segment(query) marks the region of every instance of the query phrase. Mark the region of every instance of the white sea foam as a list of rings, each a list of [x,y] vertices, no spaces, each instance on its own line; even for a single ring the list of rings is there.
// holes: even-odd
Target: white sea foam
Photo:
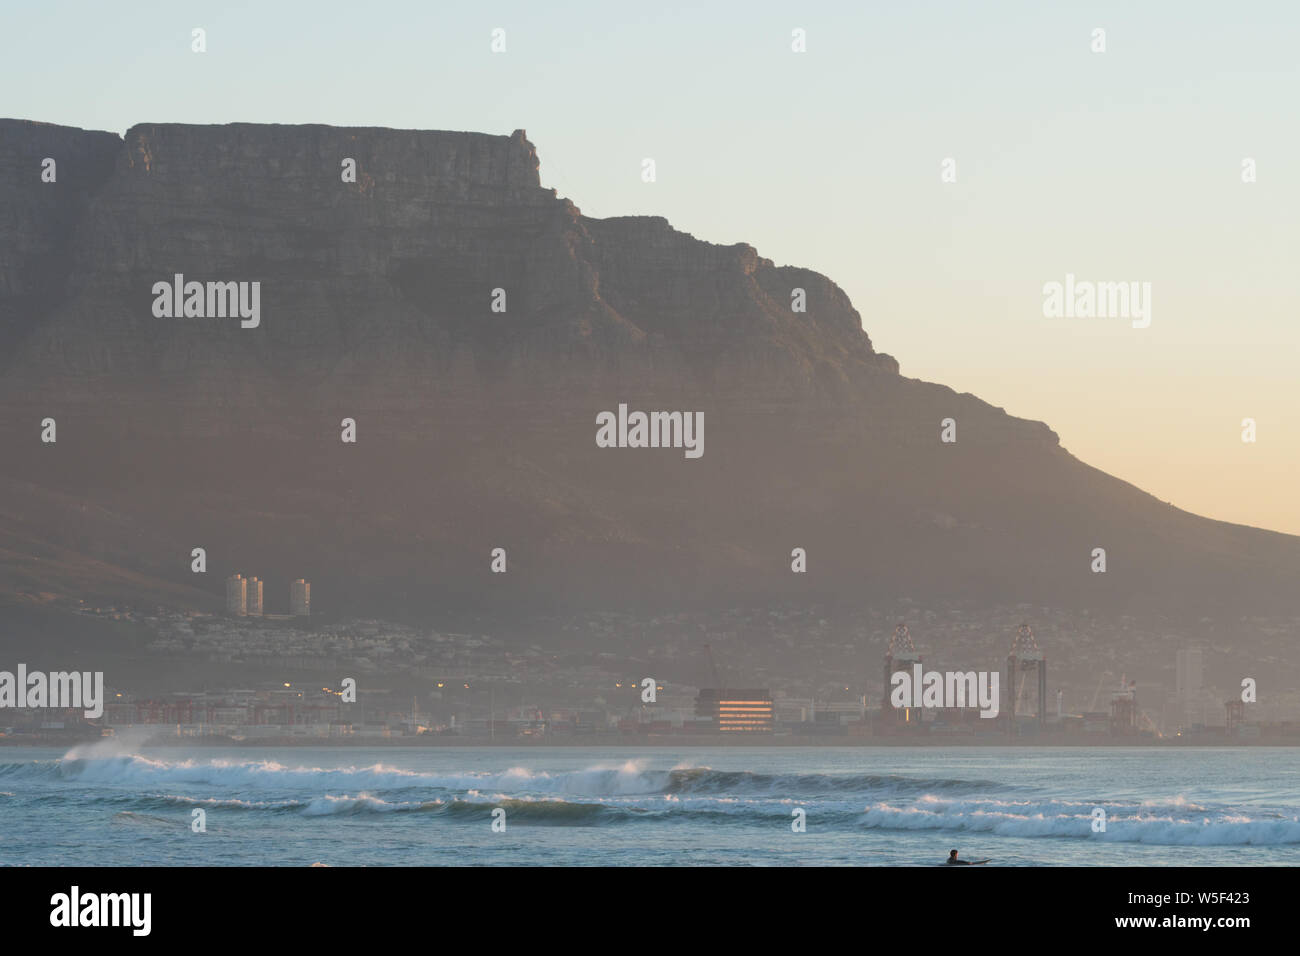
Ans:
[[[1195,802],[1179,794],[1126,801],[1063,799],[1043,788],[986,781],[864,773],[812,774],[725,771],[681,764],[669,770],[650,769],[645,759],[596,764],[579,770],[549,771],[520,766],[490,772],[410,770],[381,763],[324,767],[245,759],[158,759],[111,744],[74,748],[59,763],[3,764],[0,775],[16,780],[28,775],[106,791],[106,800],[125,789],[175,805],[295,812],[310,818],[425,810],[454,819],[480,805],[511,804],[518,812],[545,813],[556,819],[613,820],[652,814],[684,815],[709,814],[740,824],[789,815],[791,805],[806,806],[824,822],[838,820],[881,831],[959,831],[1024,838],[1072,838],[1114,843],[1199,846],[1288,846],[1300,844],[1300,815],[1294,807],[1262,808]],[[1107,830],[1093,832],[1092,809],[1101,804],[1107,811]]]
[[[931,797],[906,806],[883,802],[868,807],[860,820],[865,827],[887,830],[946,830],[989,833],[1016,837],[1077,837],[1107,842],[1205,846],[1254,845],[1267,846],[1300,844],[1300,816],[1254,815],[1237,811],[1209,811],[1166,800],[1164,812],[1152,812],[1147,805],[1107,808],[1107,829],[1103,832],[1092,831],[1091,807],[1095,804],[1064,801],[940,800]]]

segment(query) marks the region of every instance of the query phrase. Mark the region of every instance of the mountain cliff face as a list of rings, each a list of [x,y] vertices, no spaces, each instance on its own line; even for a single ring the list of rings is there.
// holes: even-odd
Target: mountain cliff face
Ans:
[[[12,195],[25,215],[4,237],[18,274],[37,273],[5,292],[3,307],[28,333],[5,365],[32,383],[89,376],[138,377],[149,386],[178,383],[200,391],[211,381],[223,396],[195,396],[201,405],[271,379],[364,390],[378,378],[419,374],[433,390],[524,388],[636,380],[713,390],[748,386],[782,396],[842,389],[863,370],[897,371],[891,360],[876,354],[846,296],[826,278],[805,270],[778,269],[747,246],[718,247],[676,232],[661,218],[593,220],[540,185],[536,152],[521,130],[508,136],[300,126],[136,126],[110,151],[99,134],[6,121],[0,132],[6,203]],[[217,320],[154,317],[152,285],[177,273],[196,281],[259,281],[264,322],[254,333]],[[39,181],[40,155],[73,156],[54,184]],[[808,312],[791,312],[791,289],[806,288]],[[41,220],[39,248],[24,243],[25,223]],[[504,310],[492,310],[494,289],[504,290]],[[355,161],[355,182],[342,181],[347,160]]]
[[[0,119],[0,442],[0,584],[5,592],[85,588],[92,562],[190,588],[189,549],[207,547],[213,585],[228,571],[313,578],[320,605],[379,614],[389,607],[619,605],[928,596],[1072,603],[1111,609],[1295,610],[1300,540],[1189,516],[1071,458],[1044,424],[1012,418],[972,396],[902,377],[893,358],[876,352],[846,294],[819,273],[775,265],[748,246],[703,243],[652,216],[593,220],[540,184],[537,152],[521,130],[509,135],[304,126],[142,124],[123,136]],[[598,449],[595,415],[618,408],[703,412],[705,453],[693,461],[674,449]],[[157,316],[155,284],[183,281],[260,284],[258,325],[243,329],[238,317]],[[507,575],[487,571],[491,547],[509,551]],[[809,574],[790,573],[793,547],[808,549]],[[1107,574],[1089,571],[1094,547],[1107,548]],[[357,420],[357,443],[340,442],[342,418]],[[57,443],[39,441],[43,418],[57,420]],[[942,419],[956,420],[957,443],[939,442]],[[55,181],[41,181],[44,159],[56,160]],[[791,310],[793,290],[804,289],[806,312]]]

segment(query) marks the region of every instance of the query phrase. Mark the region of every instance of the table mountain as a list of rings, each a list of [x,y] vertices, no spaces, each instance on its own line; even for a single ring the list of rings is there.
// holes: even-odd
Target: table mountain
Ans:
[[[540,183],[538,154],[521,129],[510,135],[317,126],[142,124],[118,135],[0,119],[0,589],[9,594],[95,592],[126,602],[198,587],[215,602],[230,570],[262,576],[274,611],[280,582],[308,576],[317,608],[375,614],[467,607],[648,607],[821,600],[865,603],[888,597],[1082,605],[1112,612],[1299,613],[1300,538],[1194,517],[1072,457],[1045,424],[1015,418],[973,396],[903,376],[895,359],[876,351],[847,295],[831,280],[806,268],[776,266],[748,245],[711,245],[654,216],[593,219]],[[595,417],[623,403],[631,410],[703,412],[704,455],[690,459],[678,448],[598,448]],[[259,324],[245,329],[237,317],[157,317],[154,286],[179,274],[189,283],[259,283]],[[190,573],[191,548],[208,549],[208,578]],[[489,551],[506,548],[508,573],[490,573]],[[791,549],[806,549],[808,573],[791,573]],[[1107,573],[1092,573],[1093,548],[1106,548]],[[342,419],[356,420],[356,443],[340,441]],[[43,419],[56,420],[57,442],[41,442]],[[956,443],[939,441],[945,418],[956,421]]]

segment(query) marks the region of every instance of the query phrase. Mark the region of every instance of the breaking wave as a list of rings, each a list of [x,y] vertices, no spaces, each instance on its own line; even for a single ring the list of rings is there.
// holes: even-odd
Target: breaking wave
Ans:
[[[288,815],[325,820],[355,817],[479,825],[497,806],[506,809],[509,822],[543,826],[601,826],[647,822],[678,823],[714,821],[727,825],[777,827],[789,822],[792,808],[804,807],[817,826],[862,828],[882,833],[943,831],[1035,839],[1080,840],[1178,846],[1300,846],[1300,813],[1294,808],[1243,808],[1174,796],[1130,801],[1074,801],[1062,799],[1049,787],[926,775],[843,773],[769,773],[717,770],[699,765],[650,770],[641,759],[558,772],[516,767],[501,771],[434,772],[403,769],[382,763],[330,767],[290,765],[266,759],[161,759],[137,753],[74,749],[60,760],[0,763],[4,800],[95,805],[114,812],[113,823],[147,827],[176,825],[176,818],[197,807],[231,813]],[[1106,831],[1093,832],[1093,807],[1106,809]]]
[[[356,790],[431,788],[450,790],[491,789],[591,796],[680,795],[746,795],[796,798],[861,794],[896,795],[934,793],[977,793],[999,785],[990,781],[861,774],[767,774],[745,771],[718,771],[704,766],[647,771],[639,760],[618,765],[557,773],[515,767],[504,772],[443,774],[406,770],[381,764],[335,768],[288,766],[272,760],[163,760],[132,753],[92,758],[73,753],[60,760],[0,765],[0,777],[57,777],[70,782],[113,786],[177,784],[248,788],[341,787]]]
[[[881,802],[867,808],[861,819],[862,826],[884,830],[943,830],[1028,838],[1082,838],[1106,842],[1201,846],[1272,846],[1300,844],[1300,816],[1258,811],[1210,810],[1177,798],[1164,802],[1149,800],[1134,805],[1102,805],[1107,814],[1105,832],[1093,832],[1092,810],[1100,804],[1045,800],[1008,801],[995,799],[952,801],[927,796],[907,806]]]

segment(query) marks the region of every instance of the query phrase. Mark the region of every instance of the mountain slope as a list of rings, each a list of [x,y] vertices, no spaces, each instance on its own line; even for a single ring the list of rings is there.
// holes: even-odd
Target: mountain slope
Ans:
[[[190,548],[209,548],[211,592],[230,569],[282,580],[306,574],[324,606],[374,613],[451,607],[649,606],[825,599],[866,602],[894,595],[1082,605],[1112,611],[1297,612],[1300,539],[1193,517],[1072,458],[1045,424],[1016,419],[972,396],[901,376],[895,359],[876,352],[847,296],[829,279],[805,269],[776,266],[747,245],[709,245],[648,216],[593,220],[540,184],[536,152],[525,136],[309,126],[138,125],[121,137],[5,119],[0,122],[0,394],[8,503],[0,549],[21,556],[37,542],[86,555],[110,555],[123,570],[191,587]],[[598,449],[595,416],[623,403],[640,410],[702,411],[705,454],[688,460],[679,449]],[[260,325],[244,329],[237,318],[156,318],[153,287],[179,273],[187,280],[260,283]],[[92,518],[52,523],[37,495],[91,503]],[[488,552],[505,546],[510,572],[490,574]],[[809,573],[790,573],[793,547],[808,549]],[[39,422],[57,419],[58,443],[41,444]],[[39,181],[44,156],[58,159],[57,182]],[[340,442],[342,418],[357,420],[357,444]],[[956,419],[958,442],[939,442],[941,420]],[[1108,572],[1091,573],[1092,549],[1107,549]],[[793,290],[805,290],[807,312],[791,310]],[[356,160],[356,182],[340,177],[346,159]]]

